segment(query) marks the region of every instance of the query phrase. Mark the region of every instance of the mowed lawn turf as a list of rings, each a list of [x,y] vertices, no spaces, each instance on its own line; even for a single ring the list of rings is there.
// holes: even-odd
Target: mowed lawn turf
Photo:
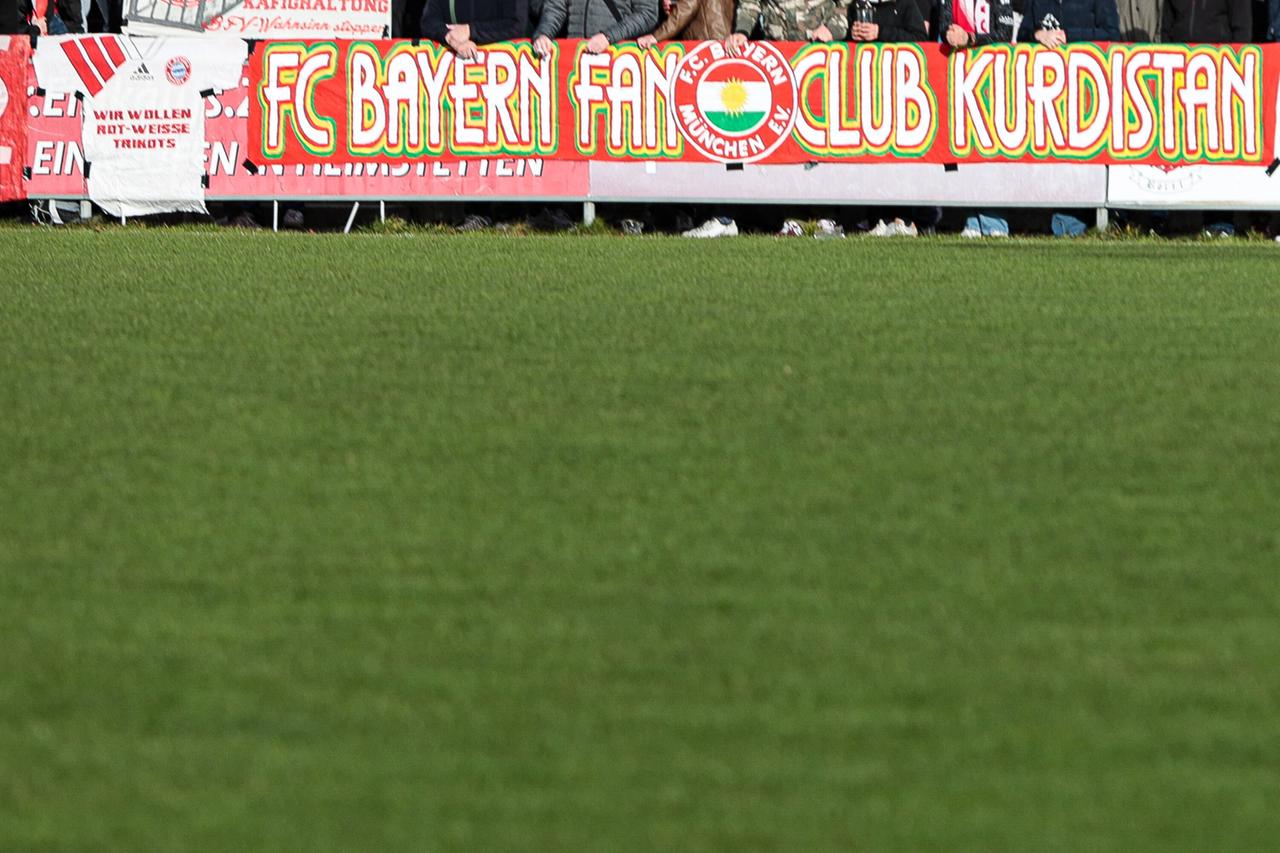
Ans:
[[[0,851],[1275,851],[1280,825],[1280,259],[1275,245],[734,239],[714,242],[586,237],[283,235],[131,229],[0,232],[7,269],[0,291]]]

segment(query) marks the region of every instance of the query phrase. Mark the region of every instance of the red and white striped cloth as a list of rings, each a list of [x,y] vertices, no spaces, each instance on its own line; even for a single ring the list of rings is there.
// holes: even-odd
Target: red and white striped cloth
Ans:
[[[82,91],[91,97],[98,95],[110,79],[131,59],[138,60],[139,56],[130,56],[125,51],[136,52],[130,40],[122,37],[107,35],[98,35],[61,40],[59,46],[64,53],[83,85]]]

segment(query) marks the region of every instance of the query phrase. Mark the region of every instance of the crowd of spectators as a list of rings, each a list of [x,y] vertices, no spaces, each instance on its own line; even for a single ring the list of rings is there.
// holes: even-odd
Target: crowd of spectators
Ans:
[[[500,40],[525,37],[537,40],[560,38],[587,39],[596,50],[619,41],[640,40],[643,47],[665,40],[717,40],[744,41],[752,37],[792,41],[944,41],[956,47],[1033,40],[1053,47],[1071,41],[1104,41],[1204,43],[1244,43],[1280,40],[1280,0],[735,0],[453,0],[397,0],[393,5],[393,31],[397,37],[437,39],[455,27],[502,34]]]

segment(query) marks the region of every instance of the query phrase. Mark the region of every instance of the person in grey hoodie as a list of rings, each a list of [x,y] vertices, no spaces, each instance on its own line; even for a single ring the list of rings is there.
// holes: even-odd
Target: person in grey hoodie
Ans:
[[[533,46],[542,56],[550,53],[553,39],[559,37],[588,39],[587,52],[602,53],[609,45],[621,41],[632,40],[652,32],[658,23],[658,0],[544,0],[539,23],[533,34]]]

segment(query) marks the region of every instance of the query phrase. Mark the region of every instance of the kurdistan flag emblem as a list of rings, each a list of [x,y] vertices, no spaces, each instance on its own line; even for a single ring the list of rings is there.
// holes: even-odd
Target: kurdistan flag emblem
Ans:
[[[718,62],[700,79],[696,92],[698,107],[709,123],[725,134],[742,135],[750,133],[760,126],[768,115],[772,101],[771,86],[761,71],[753,64],[738,59]]]
[[[792,135],[799,101],[796,77],[787,57],[773,44],[766,42],[750,42],[735,56],[728,56],[724,45],[717,41],[704,41],[685,54],[669,83],[667,107],[681,136],[693,151],[711,161],[730,163],[755,162],[767,158]]]

